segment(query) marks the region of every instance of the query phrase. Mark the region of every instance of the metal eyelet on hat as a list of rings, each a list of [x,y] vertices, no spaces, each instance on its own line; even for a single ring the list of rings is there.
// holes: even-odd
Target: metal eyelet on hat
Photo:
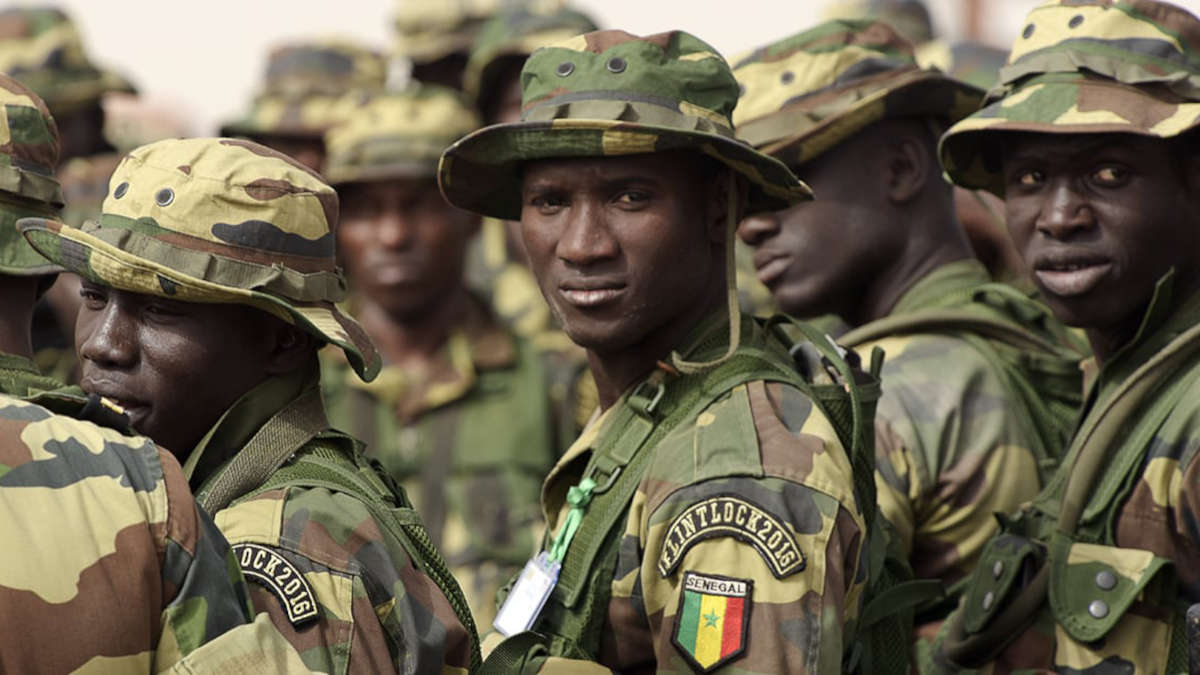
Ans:
[[[785,71],[781,74],[780,79],[782,84],[789,84],[793,82],[795,78],[794,73],[790,71]]]
[[[563,62],[558,65],[555,70],[556,75],[563,77],[569,76],[573,72],[575,67],[573,63],[568,61],[569,62]]]
[[[1077,14],[1070,19],[1068,23],[1068,27],[1073,29],[1076,28],[1083,23],[1084,19],[1083,15]]]
[[[1034,24],[1031,23],[1026,25],[1022,32],[1022,37],[1026,39],[1030,38],[1034,34],[1035,28]]]
[[[617,74],[625,71],[627,67],[627,61],[620,57],[613,57],[607,61],[606,66],[607,70],[612,73]]]
[[[112,195],[114,199],[120,199],[125,196],[127,192],[130,184],[126,181],[119,184],[114,190]]]
[[[173,202],[175,195],[174,191],[170,188],[161,188],[155,195],[155,203],[161,207],[165,207],[169,205]]]

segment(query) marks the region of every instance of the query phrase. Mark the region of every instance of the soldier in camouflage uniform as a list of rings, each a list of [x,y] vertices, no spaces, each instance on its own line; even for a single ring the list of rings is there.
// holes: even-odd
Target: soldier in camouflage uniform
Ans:
[[[1061,469],[1035,501],[1004,521],[1003,532],[987,545],[959,610],[948,620],[937,656],[937,671],[959,672],[968,667],[987,672],[1133,673],[1137,675],[1188,671],[1184,610],[1200,600],[1200,506],[1196,489],[1200,427],[1200,292],[1200,166],[1196,151],[1200,112],[1200,19],[1178,7],[1157,1],[1059,1],[1033,9],[1016,39],[1002,81],[981,110],[952,127],[942,141],[941,158],[949,175],[959,184],[1004,196],[1009,229],[1050,306],[1068,325],[1083,327],[1094,350],[1083,414]]]
[[[343,39],[289,43],[277,47],[269,54],[261,90],[243,117],[222,125],[220,135],[246,138],[272,148],[297,160],[314,171],[320,170],[325,154],[323,135],[330,127],[343,119],[371,95],[383,89],[387,75],[387,63],[381,54]]]
[[[0,672],[218,672],[233,666],[261,672],[303,669],[297,657],[263,615],[251,625],[248,589],[234,567],[232,551],[207,515],[197,507],[175,458],[145,438],[133,436],[119,410],[97,398],[87,400],[48,390],[57,383],[38,374],[31,361],[30,328],[35,299],[61,268],[48,263],[24,241],[14,224],[20,217],[56,215],[63,201],[53,174],[59,147],[55,125],[41,99],[11,78],[0,75],[4,144],[0,146],[0,170],[5,188],[0,193],[0,507],[0,537],[8,553],[0,558]],[[101,427],[83,418],[98,420],[118,429]],[[44,406],[19,399],[31,395]]]
[[[1042,473],[1048,476],[1070,430],[1071,406],[1049,408],[1039,395],[1030,401],[1022,393],[1042,384],[1007,364],[1010,359],[1059,360],[1062,388],[1074,394],[1081,386],[1076,365],[1082,357],[1054,344],[1063,329],[1047,310],[1010,287],[990,282],[956,222],[950,186],[942,181],[936,155],[936,131],[972,112],[983,92],[915,64],[910,44],[885,24],[870,19],[830,21],[757,50],[734,64],[743,93],[735,114],[738,135],[786,163],[817,192],[817,199],[781,212],[752,215],[739,226],[740,238],[754,247],[760,278],[771,288],[784,311],[801,317],[832,311],[854,328],[838,341],[865,354],[878,345],[887,353],[875,444],[881,510],[896,530],[918,578],[942,580],[955,600],[987,540],[998,528],[993,512],[1009,513],[1038,493]],[[953,606],[951,601],[923,613],[918,619],[929,636]],[[1019,346],[993,334],[997,326],[1022,335]],[[966,323],[957,327],[929,321],[937,313]]]
[[[538,504],[540,481],[577,433],[570,403],[550,394],[552,388],[565,390],[586,366],[582,360],[569,361],[556,352],[546,353],[505,329],[487,306],[464,287],[462,274],[465,247],[478,226],[478,217],[448,206],[436,189],[436,169],[441,150],[479,126],[479,118],[459,92],[435,85],[417,85],[406,91],[377,97],[328,134],[329,156],[324,173],[339,191],[344,209],[338,234],[340,250],[354,293],[350,306],[383,354],[385,365],[376,380],[365,384],[346,365],[326,369],[324,380],[331,422],[366,441],[368,455],[377,458],[413,499],[466,595],[478,625],[489,625],[495,612],[494,599],[499,587],[516,573],[534,548],[542,527]]]
[[[587,349],[603,407],[543,484],[543,506],[550,533],[500,609],[495,626],[509,637],[492,651],[486,664],[500,672],[605,671],[804,673],[837,671],[851,642],[863,581],[859,564],[865,527],[852,479],[852,453],[767,324],[740,318],[732,271],[733,227],[743,210],[777,209],[810,197],[809,190],[778,162],[733,139],[731,116],[738,88],[726,63],[711,46],[679,30],[640,38],[618,30],[585,34],[534,52],[523,67],[523,122],[484,128],[446,150],[439,171],[441,190],[453,204],[485,215],[522,222],[523,239],[542,290],[569,337]],[[830,350],[827,363],[845,364]]]
[[[329,427],[320,398],[317,348],[328,342],[342,349],[355,372],[369,380],[379,369],[379,356],[359,326],[334,306],[345,294],[345,282],[335,264],[336,193],[312,171],[264,146],[233,138],[161,141],[132,151],[117,169],[100,220],[76,229],[50,219],[23,219],[18,226],[41,255],[85,278],[77,341],[85,391],[113,399],[129,413],[133,426],[184,459],[184,473],[232,546],[251,585],[253,606],[266,612],[311,669],[327,672],[464,672],[475,658],[473,628],[465,603],[403,494],[364,460],[360,442]]]

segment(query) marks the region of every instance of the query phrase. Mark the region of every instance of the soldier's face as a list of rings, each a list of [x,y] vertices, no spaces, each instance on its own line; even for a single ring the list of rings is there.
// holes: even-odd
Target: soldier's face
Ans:
[[[118,290],[85,282],[80,292],[83,300],[76,326],[76,347],[81,363],[82,389],[111,398],[127,410],[136,429],[184,459],[208,430],[237,399],[267,377],[264,367],[271,349],[262,323],[270,318],[265,313],[246,306],[178,302],[159,297]]]
[[[432,178],[351,183],[339,188],[342,212],[337,236],[340,251],[350,279],[357,292],[398,319],[411,318],[426,313],[461,285],[464,253],[468,241],[478,222],[478,218],[445,203]]]
[[[1128,135],[1071,135],[1025,134],[1006,140],[1003,158],[1006,216],[1014,241],[1051,309],[1068,325],[1132,336],[1151,297],[1156,283],[1172,266],[1177,268],[1183,289],[1190,289],[1197,277],[1200,237],[1195,171],[1181,165],[1165,142]]]
[[[713,180],[688,153],[657,153],[617,157],[542,160],[525,165],[523,187],[522,232],[531,267],[551,308],[569,336],[579,345],[600,354],[631,348],[655,333],[695,321],[711,310],[709,289],[722,268],[723,254],[719,222],[713,228]]]

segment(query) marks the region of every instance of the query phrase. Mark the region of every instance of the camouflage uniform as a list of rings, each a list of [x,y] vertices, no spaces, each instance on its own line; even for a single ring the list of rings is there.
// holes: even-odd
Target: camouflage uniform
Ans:
[[[1024,408],[1020,390],[1038,383],[1012,382],[996,352],[1008,346],[968,327],[965,335],[937,327],[885,329],[902,317],[947,310],[983,312],[1020,330],[1028,329],[1053,344],[1064,330],[1047,310],[1009,287],[990,283],[987,270],[974,259],[945,264],[920,278],[896,301],[889,316],[841,336],[838,341],[865,354],[880,346],[888,356],[883,372],[884,392],[877,411],[876,472],[880,509],[898,533],[916,577],[944,581],[953,601],[987,541],[999,528],[992,514],[1012,512],[1039,492],[1041,473],[1060,455],[1068,428],[1058,429],[1048,445]],[[743,93],[735,114],[738,136],[795,167],[836,148],[874,122],[897,117],[925,117],[935,126],[960,119],[974,110],[983,93],[973,87],[917,66],[909,43],[884,24],[870,20],[834,20],[754,51],[734,65]],[[1081,357],[1064,350],[1065,388],[1073,391],[1082,387],[1075,364]],[[922,616],[925,622],[940,621],[953,605],[947,604]],[[1059,356],[1055,351],[1028,350],[1031,359]]]
[[[325,423],[314,354],[313,365],[267,380],[241,397],[187,456],[185,474],[231,544],[247,577],[255,581],[251,594],[255,607],[266,612],[310,668],[328,672],[462,672],[470,665],[474,646],[469,614],[461,621],[441,588],[448,577],[402,493],[391,491],[360,456],[361,444]],[[352,368],[367,379],[378,372],[379,357],[360,327],[336,308],[346,285],[335,265],[334,236],[338,210],[336,193],[315,174],[276,152],[244,140],[194,139],[157,142],[131,152],[118,168],[100,220],[78,229],[47,219],[24,219],[19,225],[26,238],[42,254],[97,284],[188,302],[239,303],[264,310],[342,349]],[[396,518],[404,524],[404,537],[390,527]],[[450,598],[462,597],[449,579]]]
[[[466,313],[458,319],[426,373],[419,376],[399,366],[385,365],[377,379],[364,384],[345,366],[327,369],[324,382],[332,423],[366,441],[367,449],[407,491],[423,515],[433,538],[465,591],[478,625],[491,625],[496,590],[519,570],[535,546],[542,527],[538,502],[540,482],[578,431],[567,395],[586,365],[583,359],[557,350],[543,350],[506,330],[480,301],[472,297]],[[324,171],[334,185],[394,178],[433,179],[441,151],[459,137],[479,127],[478,118],[458,92],[431,84],[377,98],[328,134],[329,158]]]
[[[689,672],[692,668],[761,673],[837,671],[852,637],[863,581],[859,564],[865,526],[852,484],[850,455],[826,414],[811,402],[782,347],[757,321],[739,320],[740,334],[720,310],[694,330],[660,366],[590,424],[543,484],[543,507],[556,549],[568,542],[559,581],[533,629],[549,637],[549,653],[524,647],[535,633],[513,635],[493,652],[488,664],[503,655],[504,668],[550,671],[573,664],[577,673],[593,670],[577,661],[592,660],[620,672]],[[519,173],[511,171],[512,162],[545,157],[626,155],[672,149],[695,149],[732,168],[749,181],[749,210],[777,209],[809,197],[809,190],[779,163],[734,140],[729,116],[737,98],[736,84],[724,60],[708,45],[683,31],[638,37],[619,31],[600,31],[535,51],[522,70],[524,123],[489,127],[459,141],[442,155],[440,186],[451,203],[497,218],[517,219],[521,209]],[[752,353],[763,361],[722,380]],[[737,317],[736,291],[731,289],[730,315]],[[578,530],[560,529],[565,521],[578,522]],[[728,360],[707,361],[728,351]]]
[[[1065,672],[1175,673],[1188,670],[1182,612],[1200,599],[1200,560],[1196,545],[1200,504],[1196,502],[1198,396],[1200,296],[1178,297],[1173,271],[1158,283],[1136,335],[1104,364],[1088,391],[1082,418],[1061,469],[1034,502],[1003,522],[1003,533],[988,543],[964,600],[940,636],[937,671],[960,672],[968,665],[989,672],[1043,669]],[[1061,0],[1033,9],[1016,40],[1000,88],[994,90],[983,109],[954,126],[942,140],[941,157],[950,177],[961,185],[1004,193],[997,161],[984,147],[1017,131],[1050,134],[1128,133],[1171,140],[1196,127],[1200,119],[1200,71],[1196,57],[1200,44],[1200,20],[1183,9],[1153,1],[1110,2]]]

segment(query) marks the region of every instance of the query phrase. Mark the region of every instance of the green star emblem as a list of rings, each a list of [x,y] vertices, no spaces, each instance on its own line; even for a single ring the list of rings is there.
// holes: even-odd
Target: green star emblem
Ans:
[[[720,618],[714,611],[710,610],[710,613],[702,616],[705,620],[705,627],[716,627],[718,619]]]

